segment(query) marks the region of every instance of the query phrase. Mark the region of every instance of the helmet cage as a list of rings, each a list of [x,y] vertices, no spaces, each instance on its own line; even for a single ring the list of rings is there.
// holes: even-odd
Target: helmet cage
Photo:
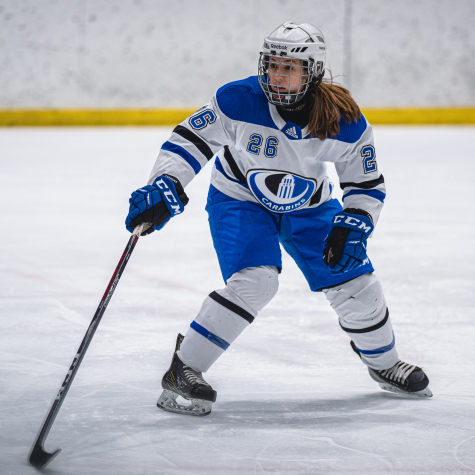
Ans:
[[[289,56],[284,52],[278,54],[272,50],[270,55],[268,52],[261,52],[258,65],[258,79],[261,87],[266,96],[268,101],[274,105],[286,108],[296,104],[302,100],[309,90],[316,77],[322,76],[323,70],[323,63],[319,62],[316,64],[312,58],[304,59]],[[280,93],[272,88],[274,86],[286,87],[290,88],[291,79],[297,75],[291,73],[296,67],[300,68],[298,88],[295,92]],[[288,79],[278,84],[272,84],[269,74],[270,63],[278,65],[278,71],[277,75]],[[294,66],[287,75],[283,70],[283,65],[288,66]],[[301,64],[296,64],[297,60]]]

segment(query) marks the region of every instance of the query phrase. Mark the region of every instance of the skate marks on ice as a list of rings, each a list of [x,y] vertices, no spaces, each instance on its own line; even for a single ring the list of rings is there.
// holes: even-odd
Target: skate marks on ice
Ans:
[[[346,472],[352,472],[356,458],[362,458],[358,465],[364,465],[369,472],[393,473],[393,464],[383,457],[373,453],[368,453],[337,444],[332,438],[324,437],[307,437],[289,432],[274,440],[265,447],[255,459],[254,473],[326,473],[323,471]],[[286,458],[286,450],[292,443],[292,439],[296,439],[293,445],[292,458]],[[321,458],[321,453],[325,453],[325,458]],[[349,458],[348,451],[352,453]]]
[[[57,299],[51,299],[51,303],[57,306],[61,318],[68,322],[78,325],[82,328],[86,329],[90,323],[90,319],[87,318],[80,313],[66,306],[64,303]],[[101,322],[101,326],[100,328],[102,332],[111,332],[122,333],[128,335],[132,334],[149,336],[152,334],[158,337],[161,336],[160,332],[154,331],[139,331],[130,327],[130,325],[125,328],[121,328],[117,323],[108,325]]]
[[[223,400],[208,418],[193,418],[164,413],[156,408],[151,397],[111,385],[104,385],[92,395],[91,388],[81,388],[80,394],[73,395],[48,443],[48,449],[60,443],[64,451],[51,468],[51,473],[66,474],[88,473],[88,475],[111,474],[222,474],[254,474],[277,473],[287,474],[368,473],[449,473],[445,470],[431,470],[427,459],[442,449],[442,440],[435,440],[431,433],[425,436],[434,449],[431,454],[421,453],[422,460],[416,471],[407,467],[411,454],[407,444],[401,442],[406,438],[416,447],[424,437],[423,421],[429,417],[419,399],[406,408],[408,402],[384,393],[366,394],[349,393],[336,399],[333,395],[316,394],[314,399],[295,400],[291,395],[259,394],[244,400]],[[465,439],[457,452],[460,460],[467,462],[469,440]],[[12,474],[31,473],[22,471],[12,465]],[[467,473],[466,467],[457,472],[452,465],[450,473]],[[441,438],[446,436],[448,427],[443,427]]]
[[[460,442],[454,449],[453,452],[454,456],[459,463],[463,466],[472,471],[475,472],[475,436],[472,436]]]
[[[182,446],[193,444],[195,448],[192,465],[182,460],[180,467],[185,470],[194,470],[198,473],[333,473],[392,473],[393,468],[391,460],[378,452],[380,448],[360,440],[358,433],[367,424],[373,424],[378,433],[399,431],[415,422],[414,417],[407,414],[400,415],[389,397],[382,393],[352,395],[338,399],[315,394],[315,399],[295,400],[290,393],[278,398],[271,394],[259,394],[254,399],[216,403],[212,414],[205,420],[196,421],[190,418],[168,415],[160,418],[160,425],[164,430],[155,434],[151,440],[152,446],[161,447],[165,443],[163,439],[174,440]],[[206,448],[204,454],[198,453],[198,446]],[[181,439],[182,434],[188,435],[185,439]]]
[[[315,393],[315,398],[296,400],[292,394],[256,394],[245,400],[218,400],[210,417],[203,420],[165,415],[159,419],[163,431],[153,435],[150,441],[152,446],[163,447],[167,440],[179,444],[186,451],[193,446],[193,463],[173,459],[184,471],[191,470],[195,473],[339,473],[458,474],[466,473],[470,463],[471,438],[467,439],[467,434],[473,433],[468,420],[464,428],[460,421],[471,408],[463,404],[454,406],[452,415],[446,413],[443,419],[435,416],[444,406],[434,407],[433,400],[404,398],[383,392],[375,387],[375,393],[357,393],[350,391],[342,395]],[[454,440],[463,441],[454,455]]]
[[[391,462],[378,454],[355,449],[337,442],[331,437],[316,436],[320,433],[325,433],[328,429],[335,434],[336,439],[342,439],[338,427],[343,428],[351,414],[360,414],[373,411],[380,396],[366,395],[347,398],[341,400],[329,399],[304,401],[293,403],[281,401],[287,412],[281,413],[288,429],[276,431],[280,435],[264,446],[254,459],[254,473],[319,473],[338,472],[343,473],[353,471],[355,466],[362,467],[368,472],[393,473],[393,466]],[[279,413],[273,413],[274,418]],[[314,436],[305,435],[310,433]]]

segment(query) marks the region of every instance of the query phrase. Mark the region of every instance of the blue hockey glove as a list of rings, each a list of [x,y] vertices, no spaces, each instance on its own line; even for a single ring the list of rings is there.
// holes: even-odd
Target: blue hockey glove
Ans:
[[[189,200],[180,182],[175,177],[168,175],[161,175],[155,180],[154,184],[145,186],[132,193],[129,203],[129,212],[125,223],[128,230],[132,233],[135,227],[143,223],[153,223],[152,227],[142,233],[142,235],[147,235],[154,231],[163,228],[168,221],[174,216],[183,212],[185,206]]]
[[[366,212],[360,209],[352,208],[348,208],[345,210],[336,214],[333,218],[331,231],[325,239],[323,256],[325,264],[327,265],[332,275],[340,275],[357,268],[362,265],[367,258],[367,238],[372,232],[374,228],[371,216]]]

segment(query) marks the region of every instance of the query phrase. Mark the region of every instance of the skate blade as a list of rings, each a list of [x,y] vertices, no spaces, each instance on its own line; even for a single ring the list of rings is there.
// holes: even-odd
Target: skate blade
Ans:
[[[387,391],[412,397],[431,397],[434,395],[428,387],[420,391],[414,392],[408,392],[395,387],[388,383],[378,383],[381,388]]]
[[[199,417],[209,415],[211,411],[212,402],[199,399],[190,399],[190,405],[184,405],[180,404],[176,401],[178,394],[168,390],[164,390],[157,402],[157,407],[165,411],[179,414],[195,416]]]

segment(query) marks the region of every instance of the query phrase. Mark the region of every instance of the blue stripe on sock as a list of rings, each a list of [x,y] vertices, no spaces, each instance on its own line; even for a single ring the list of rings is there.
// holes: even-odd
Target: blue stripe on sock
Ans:
[[[162,145],[161,149],[174,153],[182,157],[193,169],[196,175],[200,172],[201,166],[198,160],[194,157],[187,151],[179,145],[167,141]]]
[[[392,342],[388,345],[374,350],[362,350],[358,348],[357,347],[358,351],[364,355],[371,355],[382,354],[391,350],[395,345],[395,336],[393,331],[393,338]]]
[[[228,347],[229,349],[230,344],[216,335],[210,332],[205,328],[199,324],[195,321],[191,322],[190,327],[198,333],[222,349],[226,351]]]

